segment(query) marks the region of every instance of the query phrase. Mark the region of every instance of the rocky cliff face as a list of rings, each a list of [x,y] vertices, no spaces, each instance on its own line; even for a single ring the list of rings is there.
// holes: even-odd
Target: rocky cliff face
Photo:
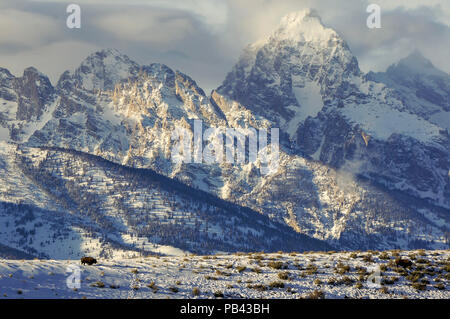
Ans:
[[[15,78],[7,69],[0,69],[0,97],[1,101],[0,114],[0,135],[2,140],[15,141],[20,141],[25,139],[36,130],[36,125],[46,120],[44,115],[49,112],[56,98],[55,91],[48,78],[33,67],[25,69],[22,77]]]

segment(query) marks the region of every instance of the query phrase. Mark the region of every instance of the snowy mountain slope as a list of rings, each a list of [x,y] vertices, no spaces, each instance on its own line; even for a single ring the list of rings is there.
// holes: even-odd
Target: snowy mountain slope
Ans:
[[[31,259],[34,257],[31,255],[27,254],[22,251],[13,248],[0,244],[0,258],[5,259],[13,260],[16,259],[16,260],[21,259]]]
[[[65,206],[59,193],[56,197],[39,183],[35,182],[30,174],[26,174],[21,167],[19,159],[19,150],[17,146],[3,143],[1,145],[0,192],[1,196],[0,203],[0,240],[3,252],[12,251],[16,253],[8,253],[9,256],[15,256],[22,258],[38,257],[43,258],[74,258],[90,253],[104,257],[119,254],[123,257],[139,254],[131,247],[121,247],[115,243],[102,241],[101,230],[93,228],[93,223],[83,218],[71,215]],[[32,157],[37,157],[37,152],[30,155]]]
[[[43,298],[60,299],[96,298],[135,299],[189,298],[198,299],[221,298],[231,299],[311,298],[340,299],[345,298],[368,299],[396,299],[400,298],[421,299],[449,299],[449,251],[392,251],[380,254],[376,252],[351,252],[294,254],[281,253],[275,254],[246,254],[203,256],[180,256],[167,258],[151,256],[146,258],[104,260],[100,259],[98,264],[93,266],[79,266],[79,260],[0,260],[0,295],[2,299]],[[80,267],[80,287],[75,289],[67,286],[67,282],[74,273],[75,267]],[[405,259],[412,259],[413,265],[408,268],[397,267],[394,259],[400,256]],[[369,275],[383,286],[370,286]],[[377,267],[384,267],[378,278],[376,271]]]
[[[419,52],[415,51],[408,56],[397,63],[389,67],[386,72],[380,72],[376,73],[370,72],[367,74],[367,78],[373,81],[383,83],[395,89],[396,93],[403,102],[406,110],[423,118],[435,124],[445,130],[450,129],[450,75],[444,72],[439,70]]]
[[[0,233],[0,241],[5,252],[12,250],[17,252],[5,258],[18,259],[32,259],[37,257],[45,259],[52,258],[56,259],[79,258],[87,254],[111,258],[118,256],[122,257],[138,255],[137,249],[130,249],[102,239],[101,232],[94,230],[90,224],[84,219],[71,216],[64,210],[58,211],[45,210],[34,206],[22,204],[16,204],[0,202],[0,223],[2,227]]]
[[[26,204],[54,211],[87,211],[86,224],[96,228],[102,238],[101,229],[111,227],[119,234],[115,244],[126,250],[140,251],[144,238],[134,239],[123,234],[144,231],[128,219],[135,212],[143,224],[148,211],[146,191],[123,176],[110,176],[101,170],[89,173],[80,168],[95,166],[105,159],[125,167],[148,169],[241,206],[250,208],[281,224],[286,224],[295,231],[327,242],[341,249],[433,248],[440,249],[448,247],[450,186],[448,173],[449,163],[449,140],[442,127],[417,113],[407,111],[406,104],[394,89],[371,80],[359,70],[357,61],[343,39],[333,30],[324,26],[314,11],[304,11],[287,16],[273,34],[248,48],[223,84],[208,97],[189,76],[161,64],[141,66],[112,48],[88,56],[75,71],[64,73],[40,110],[38,118],[31,116],[26,128],[13,140],[38,151],[34,155],[18,151],[7,143],[0,187],[2,201],[15,203],[24,198]],[[196,119],[202,120],[203,127],[268,129],[280,126],[280,164],[278,170],[267,175],[260,174],[261,163],[174,163],[170,157],[174,142],[171,137],[176,128],[183,127],[192,135]],[[18,81],[2,68],[0,95],[13,104],[18,98],[11,83]],[[179,241],[164,236],[145,246],[147,252],[155,252],[156,243],[171,246],[170,250],[180,253]],[[93,160],[83,155],[78,161],[65,154],[44,148],[51,146],[97,155]],[[155,207],[185,216],[191,207],[172,207],[161,197]],[[0,134],[11,135],[15,109],[4,106],[2,110],[13,110]],[[41,167],[33,165],[41,161],[40,152],[57,152],[56,161],[46,158]],[[206,237],[189,242],[189,247],[206,253],[208,249],[201,247]],[[17,166],[21,157],[34,168],[30,171]],[[128,200],[120,202],[114,194],[116,185]],[[229,250],[238,249],[234,243],[215,242]],[[179,236],[190,236],[192,229],[183,228]],[[76,194],[77,202],[67,201],[72,190]],[[86,195],[91,201],[79,202],[80,193]],[[226,225],[217,225],[219,234],[227,229]],[[174,199],[171,190],[162,197]],[[115,252],[104,248],[111,255]]]
[[[206,193],[188,187],[181,183],[157,174],[151,170],[138,170],[113,163],[92,155],[58,149],[21,148],[16,153],[16,165],[25,176],[57,205],[62,208],[58,213],[29,208],[19,209],[12,204],[2,211],[0,223],[7,224],[0,235],[0,242],[35,255],[59,259],[76,257],[88,253],[105,257],[119,256],[127,251],[145,254],[154,253],[212,252],[217,251],[230,252],[263,250],[267,251],[325,249],[330,248],[326,244],[296,233],[287,227],[273,222],[256,212],[226,202]],[[47,241],[53,236],[52,243]]]

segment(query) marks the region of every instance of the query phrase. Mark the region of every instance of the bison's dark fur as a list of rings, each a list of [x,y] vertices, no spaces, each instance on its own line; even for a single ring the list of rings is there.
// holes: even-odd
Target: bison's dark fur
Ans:
[[[81,260],[81,264],[86,265],[84,264],[92,265],[97,263],[97,260],[95,258],[91,257],[82,257]]]
[[[412,264],[411,260],[408,259],[398,258],[395,261],[396,265],[399,266],[404,267],[404,268],[412,266]]]

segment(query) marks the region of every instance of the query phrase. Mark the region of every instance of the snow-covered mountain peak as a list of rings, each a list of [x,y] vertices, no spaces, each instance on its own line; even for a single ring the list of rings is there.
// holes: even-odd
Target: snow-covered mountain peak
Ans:
[[[417,50],[415,50],[410,54],[406,57],[400,60],[398,63],[405,66],[412,67],[420,66],[429,68],[433,67],[432,63],[427,59],[423,56],[421,52]]]
[[[0,79],[2,78],[9,77],[7,78],[12,77],[13,77],[9,70],[8,70],[4,68],[0,67]]]
[[[24,70],[22,79],[23,85],[26,85],[32,83],[37,87],[39,91],[48,90],[52,90],[53,88],[49,79],[47,76],[33,67],[29,67]]]
[[[129,58],[129,57],[123,54],[119,51],[117,49],[111,48],[107,48],[100,50],[93,53],[86,57],[84,61],[83,61],[81,65],[83,65],[87,63],[92,61],[103,64],[110,64],[114,61],[112,60],[117,60],[122,61],[128,64],[129,63],[134,63]]]
[[[441,76],[446,75],[444,72],[438,69],[433,65],[431,61],[424,57],[420,51],[416,50],[398,62],[399,63],[392,65],[394,66],[389,67],[388,72],[393,72],[406,71],[411,74],[432,75]]]
[[[66,72],[63,76],[65,79],[72,78],[77,86],[81,87],[87,90],[94,90],[98,89],[103,90],[112,90],[117,83],[137,74],[139,70],[139,65],[127,56],[114,49],[104,49],[88,56],[75,71],[70,77]]]
[[[29,67],[25,69],[24,68],[23,75],[24,77],[31,76],[29,75],[34,75],[46,77],[46,76],[35,68],[33,67]]]
[[[322,23],[321,19],[316,10],[310,9],[300,11],[291,13],[283,17],[279,26],[270,37],[271,39],[284,40],[288,40],[298,42],[322,42],[326,44],[328,41],[334,37],[338,37],[337,33],[333,29],[325,27]]]
[[[338,35],[336,31],[323,25],[316,11],[309,9],[289,14],[282,19],[280,24],[270,36],[247,47],[234,67],[221,86],[217,89],[218,93],[237,101],[255,113],[274,122],[294,140],[297,129],[309,116],[316,116],[326,102],[350,95],[354,90],[353,79],[362,75],[357,61],[343,38]]]

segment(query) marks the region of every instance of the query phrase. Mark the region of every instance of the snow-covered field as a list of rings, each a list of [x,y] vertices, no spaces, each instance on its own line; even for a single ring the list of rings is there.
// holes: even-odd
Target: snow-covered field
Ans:
[[[450,251],[439,251],[415,251],[299,253],[284,253],[266,254],[262,253],[204,256],[188,256],[168,257],[158,256],[113,260],[99,260],[98,264],[90,266],[81,266],[78,260],[0,260],[0,299],[19,298],[222,298],[309,298],[320,296],[327,298],[434,298],[450,299],[449,289]],[[76,278],[78,268],[81,280],[79,289],[67,287],[67,279]],[[396,264],[398,257],[412,261],[412,266],[405,268]],[[377,281],[382,285],[376,286]],[[68,280],[73,284],[77,282]]]

